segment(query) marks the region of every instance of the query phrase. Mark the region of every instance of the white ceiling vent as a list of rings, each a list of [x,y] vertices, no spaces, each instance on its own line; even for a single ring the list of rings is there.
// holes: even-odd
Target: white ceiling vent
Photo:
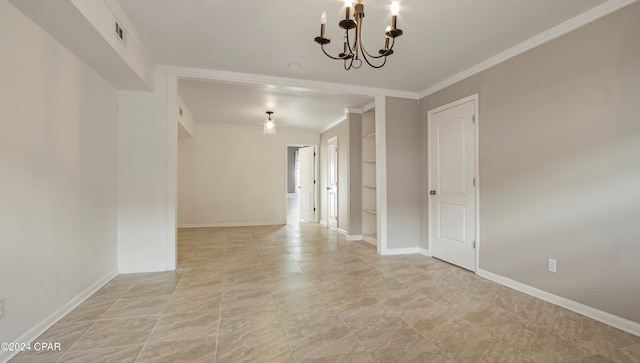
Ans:
[[[115,32],[114,32],[116,36],[124,46],[126,46],[127,40],[126,32],[121,26],[117,19],[114,18],[114,28]]]

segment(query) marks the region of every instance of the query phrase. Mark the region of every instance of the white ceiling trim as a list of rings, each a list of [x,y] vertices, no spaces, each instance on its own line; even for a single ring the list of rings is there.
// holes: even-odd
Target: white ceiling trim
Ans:
[[[575,17],[519,44],[484,61],[436,84],[420,92],[418,99],[428,96],[451,85],[485,70],[505,61],[540,45],[561,36],[611,13],[635,2],[639,0],[611,0]]]
[[[334,127],[343,122],[347,119],[347,115],[346,113],[333,121],[323,129],[320,132],[320,134],[327,132],[329,130]]]
[[[340,93],[368,96],[384,96],[419,100],[419,93],[367,87],[344,84],[271,76],[263,75],[198,68],[167,65],[158,65],[157,70],[163,72],[172,73],[179,77],[186,77],[202,79],[247,83],[260,84],[268,84],[299,88],[312,90],[318,92],[326,92],[331,94]]]
[[[257,125],[238,124],[226,123],[196,122],[197,127],[212,127],[238,129],[244,129],[259,130],[263,131],[263,124]],[[315,129],[305,129],[299,128],[281,127],[276,124],[276,135],[279,133],[295,132],[296,133],[304,133],[318,135],[319,131]]]

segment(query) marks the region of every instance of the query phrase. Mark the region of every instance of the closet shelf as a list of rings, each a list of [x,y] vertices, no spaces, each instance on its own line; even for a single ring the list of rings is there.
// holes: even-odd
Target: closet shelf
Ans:
[[[377,214],[377,210],[369,209],[364,209],[363,211],[367,213],[374,214],[374,215]]]
[[[375,138],[376,133],[374,132],[369,134],[368,134],[364,136],[362,137],[366,139],[369,138]]]

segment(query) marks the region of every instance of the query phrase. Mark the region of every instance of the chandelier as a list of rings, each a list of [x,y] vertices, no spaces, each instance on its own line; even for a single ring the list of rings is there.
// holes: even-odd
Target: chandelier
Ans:
[[[325,55],[334,60],[343,60],[345,70],[356,69],[360,68],[363,64],[362,59],[370,66],[374,68],[382,68],[386,63],[387,57],[393,54],[393,47],[395,43],[395,39],[403,34],[402,30],[397,28],[397,17],[399,10],[399,2],[396,0],[392,1],[391,9],[392,17],[392,25],[387,27],[385,31],[385,41],[384,48],[380,49],[376,54],[371,54],[365,47],[363,42],[362,27],[364,16],[364,6],[361,0],[358,1],[354,8],[353,19],[350,18],[350,14],[352,5],[352,0],[345,0],[345,19],[341,20],[338,25],[344,30],[343,52],[335,56],[328,54],[324,46],[332,41],[325,34],[325,29],[327,18],[326,12],[323,12],[321,18],[321,34],[314,39],[320,46]],[[350,30],[354,30],[353,35],[350,35]]]
[[[271,115],[275,112],[271,111],[266,111],[267,115],[268,113],[268,118],[266,119],[264,124],[263,133],[267,135],[275,135],[276,133],[276,126],[274,120],[271,119]]]

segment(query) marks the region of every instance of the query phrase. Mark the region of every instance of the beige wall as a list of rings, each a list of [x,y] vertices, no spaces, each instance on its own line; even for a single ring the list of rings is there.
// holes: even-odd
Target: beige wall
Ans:
[[[640,42],[640,2],[624,9],[429,96],[421,101],[421,121],[424,128],[428,110],[475,93],[479,93],[480,269],[488,271],[636,322],[640,322],[640,241]],[[558,274],[547,272],[548,257],[557,259]]]
[[[347,231],[350,236],[362,235],[362,139],[362,121],[363,115],[355,113],[348,113],[349,125],[349,170],[348,185],[349,183],[348,208],[349,218]]]
[[[0,322],[0,342],[28,343],[117,273],[117,152],[118,96],[116,89],[63,46],[6,1],[0,1],[0,108],[2,112],[0,139],[0,296],[4,299],[4,316]],[[0,361],[6,361],[13,352],[0,350]]]
[[[421,151],[419,106],[416,100],[393,98],[386,98],[386,174],[387,196],[387,249],[417,248],[419,242],[420,234],[420,159]]]
[[[287,145],[318,145],[319,138],[317,133],[297,132],[278,130],[278,134],[271,136],[264,135],[261,128],[247,128],[220,126],[208,124],[196,124],[194,138],[180,138],[178,148],[178,225],[183,226],[249,225],[268,224],[284,224],[286,220],[286,207]]]

